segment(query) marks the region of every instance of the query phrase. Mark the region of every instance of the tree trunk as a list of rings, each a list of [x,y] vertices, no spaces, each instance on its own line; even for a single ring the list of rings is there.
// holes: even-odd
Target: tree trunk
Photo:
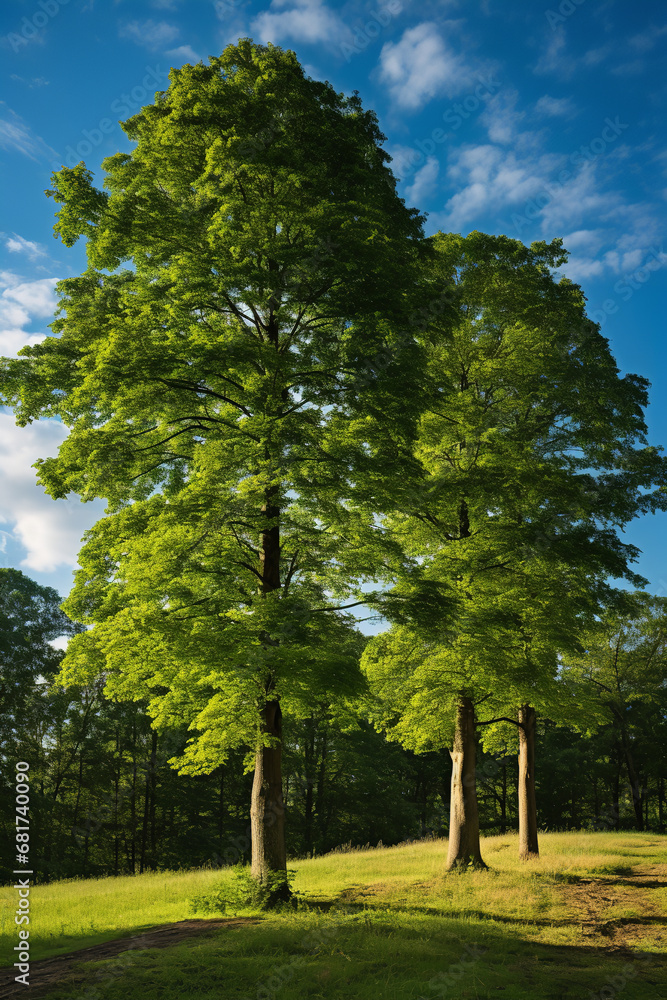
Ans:
[[[629,782],[631,789],[637,831],[643,831],[644,827],[642,801],[642,797],[639,778],[635,768],[627,734],[623,730],[623,747],[628,777]]]
[[[452,768],[448,853],[446,869],[487,868],[480,855],[479,822],[475,778],[477,743],[473,701],[461,694],[457,708],[456,728],[453,748],[451,752]]]
[[[266,885],[275,882],[268,900],[269,904],[290,897],[286,877],[286,856],[284,830],[284,811],[282,789],[281,754],[282,750],[282,715],[279,702],[275,700],[265,702],[262,724],[263,731],[279,740],[274,746],[258,748],[257,752],[251,802],[251,828],[252,850],[251,872],[254,878]]]
[[[519,825],[519,857],[523,860],[539,857],[535,784],[535,709],[528,704],[524,704],[519,709],[518,717],[519,723],[519,767],[518,790]]]
[[[282,713],[278,699],[270,695],[275,682],[269,675],[266,679],[266,699],[261,715],[262,732],[275,738],[272,746],[259,746],[256,751],[254,779],[251,796],[251,875],[270,889],[267,906],[291,897],[287,881],[282,778]],[[262,512],[269,523],[262,529],[259,555],[261,583],[260,592],[263,597],[281,588],[280,561],[281,552],[279,523],[278,488],[273,486],[266,490]],[[263,633],[262,640],[266,645],[276,645],[278,641]],[[271,458],[267,450],[266,459]]]
[[[619,747],[617,748],[616,766],[612,791],[613,798],[612,801],[613,827],[618,829],[620,826],[620,794],[621,772],[621,759]]]
[[[308,721],[308,730],[304,744],[304,767],[306,784],[305,789],[304,816],[304,840],[307,857],[313,857],[314,847],[313,815],[314,811],[314,772],[316,739],[315,735],[316,725],[315,718],[311,717]]]
[[[223,850],[223,840],[224,822],[225,810],[224,783],[225,773],[224,766],[221,766],[220,773],[219,795],[218,808],[218,848],[221,854]]]
[[[151,867],[155,869],[157,862],[157,852],[156,854],[157,840],[156,805],[157,773],[157,761],[158,735],[157,731],[153,730],[151,740],[151,761],[150,784],[150,844],[151,848],[150,863]]]
[[[501,813],[500,830],[501,834],[505,834],[507,829],[507,764],[506,757],[503,757],[501,786],[502,790],[501,805]]]

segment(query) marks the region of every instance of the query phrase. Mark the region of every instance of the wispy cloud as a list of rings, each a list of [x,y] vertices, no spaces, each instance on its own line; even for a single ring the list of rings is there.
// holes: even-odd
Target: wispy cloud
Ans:
[[[496,214],[512,206],[520,206],[540,192],[548,164],[532,159],[519,158],[513,150],[506,150],[491,144],[478,145],[464,145],[453,153],[447,172],[451,187],[460,188],[447,202],[442,220],[451,231],[463,230],[484,214]]]
[[[40,88],[40,87],[49,85],[50,81],[43,77],[24,78],[17,74],[11,74],[10,79],[26,85],[30,89]]]
[[[555,98],[548,95],[544,95],[535,103],[535,110],[537,114],[552,117],[571,117],[577,112],[573,101],[569,98]]]
[[[195,63],[201,61],[201,57],[194,51],[190,45],[184,45],[167,51],[165,55],[173,61]]]
[[[391,97],[404,109],[418,109],[435,97],[442,94],[450,97],[463,92],[475,81],[475,73],[482,69],[471,64],[459,49],[455,49],[443,36],[436,22],[423,22],[412,28],[406,29],[398,42],[388,42],[384,44],[380,57],[380,79],[388,87]],[[451,32],[458,27],[458,22],[442,22]]]
[[[34,260],[47,255],[46,251],[40,244],[27,240],[19,235],[15,234],[4,242],[6,247],[11,253],[22,253],[27,255],[29,259]]]
[[[436,188],[440,165],[436,157],[431,156],[427,158],[426,163],[416,173],[412,185],[406,189],[405,196],[407,203],[415,205],[419,207],[421,203],[431,196],[434,192]]]
[[[257,15],[252,22],[252,31],[263,42],[276,42],[287,38],[307,43],[325,43],[340,44],[351,39],[351,32],[339,15],[320,0],[271,0],[270,9]]]
[[[519,124],[525,117],[525,112],[519,112],[516,108],[519,95],[515,89],[507,88],[488,99],[485,109],[479,114],[479,122],[486,127],[490,140],[495,143],[506,145],[515,141]]]
[[[550,34],[548,44],[540,56],[534,68],[534,72],[539,75],[553,75],[565,79],[570,79],[578,70],[594,68],[604,61],[613,51],[613,46],[608,44],[595,48],[591,48],[578,57],[568,50],[566,31],[560,27]]]
[[[652,27],[631,37],[628,43],[631,48],[640,53],[644,53],[652,50],[660,40],[667,38],[667,24],[658,28]]]
[[[132,21],[121,24],[119,34],[121,38],[126,38],[152,51],[163,48],[175,40],[179,34],[179,28],[164,21],[155,21],[150,19],[145,21]]]
[[[57,159],[58,154],[39,136],[35,135],[27,124],[13,111],[4,105],[4,117],[0,117],[0,147],[6,149],[12,149],[35,161],[44,156],[50,160]],[[4,102],[0,102],[1,107]]]

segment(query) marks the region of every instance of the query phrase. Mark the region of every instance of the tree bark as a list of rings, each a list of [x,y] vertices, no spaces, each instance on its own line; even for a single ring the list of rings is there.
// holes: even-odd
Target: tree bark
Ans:
[[[505,834],[507,829],[507,762],[505,757],[503,757],[502,766],[502,771],[501,786],[502,790],[501,805],[501,815],[500,830],[501,834]]]
[[[523,860],[539,857],[535,784],[535,708],[525,703],[519,709],[518,717],[519,723],[519,768],[518,791],[519,819],[519,857]]]
[[[632,795],[633,807],[635,815],[635,824],[638,831],[644,831],[642,795],[640,785],[639,777],[635,768],[632,752],[628,735],[624,727],[621,730],[622,744],[628,777]]]
[[[255,769],[251,799],[251,875],[263,884],[272,886],[267,902],[269,906],[291,895],[287,881],[282,778],[282,715],[279,700],[270,694],[275,683],[271,677],[266,677],[266,700],[261,713],[261,732],[273,737],[272,746],[259,745],[256,751]],[[269,523],[262,529],[259,555],[261,582],[260,592],[263,597],[281,588],[280,564],[279,493],[277,486],[266,489],[262,513]],[[276,644],[276,640],[265,634],[261,639],[267,645]]]
[[[251,802],[251,830],[252,850],[251,875],[263,884],[277,881],[268,900],[269,904],[288,898],[290,894],[286,878],[286,855],[284,829],[284,808],[283,804],[281,759],[282,747],[282,713],[277,699],[265,703],[262,715],[262,731],[279,740],[274,746],[258,748],[257,752]]]
[[[486,868],[480,852],[479,822],[475,778],[477,741],[473,702],[470,698],[460,695],[457,711],[456,728],[453,747],[451,752],[452,768],[448,850],[446,869]]]

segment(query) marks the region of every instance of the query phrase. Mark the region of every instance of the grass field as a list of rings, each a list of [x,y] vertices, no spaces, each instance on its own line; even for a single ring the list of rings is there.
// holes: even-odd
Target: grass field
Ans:
[[[256,923],[215,928],[210,935],[170,947],[125,952],[125,958],[92,963],[85,970],[85,986],[60,988],[48,996],[113,1000],[141,995],[156,1000],[234,998],[293,1000],[303,997],[348,1000],[434,1000],[441,997],[486,999],[503,995],[510,1000],[621,998],[625,1000],[667,1000],[667,838],[652,834],[572,833],[542,835],[540,861],[521,864],[517,859],[517,836],[487,837],[482,850],[490,871],[443,875],[446,842],[432,841],[292,862],[301,903],[295,911],[260,915]],[[226,872],[200,870],[123,878],[70,881],[35,887],[31,894],[31,936],[33,961],[160,925],[193,917],[188,899],[230,875]],[[8,887],[1,888],[3,956],[9,956],[17,939],[13,919],[17,893]]]

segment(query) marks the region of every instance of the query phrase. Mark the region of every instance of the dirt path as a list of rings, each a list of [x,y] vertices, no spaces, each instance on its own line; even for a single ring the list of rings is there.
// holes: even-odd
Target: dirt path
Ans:
[[[154,927],[137,935],[109,941],[66,954],[30,963],[30,983],[27,993],[24,985],[15,982],[14,978],[19,971],[13,968],[0,968],[0,1000],[27,995],[32,999],[47,994],[57,987],[67,986],[72,988],[86,981],[90,982],[90,974],[77,969],[78,963],[108,959],[122,954],[123,958],[106,969],[105,976],[111,979],[119,975],[130,961],[132,950],[169,947],[197,936],[202,936],[222,928],[229,929],[258,922],[257,918],[229,918],[225,919],[192,919]]]
[[[641,947],[640,941],[664,941],[667,934],[667,916],[663,907],[653,901],[653,890],[667,888],[667,865],[635,865],[629,874],[585,879],[563,887],[563,893],[566,900],[580,916],[583,936],[589,938],[601,937],[600,945],[614,951],[629,952],[631,948]],[[614,910],[631,911],[627,916],[614,916]]]

